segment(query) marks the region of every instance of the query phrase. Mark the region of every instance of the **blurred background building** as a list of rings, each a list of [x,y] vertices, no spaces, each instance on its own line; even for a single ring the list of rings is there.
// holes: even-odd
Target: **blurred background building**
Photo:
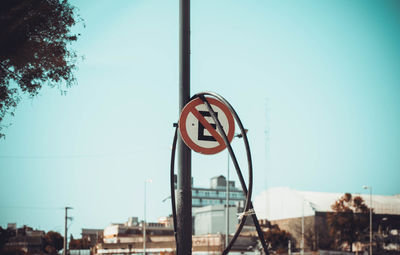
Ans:
[[[329,249],[330,245],[333,241],[329,233],[329,228],[327,220],[327,214],[333,212],[331,206],[345,194],[339,193],[332,193],[305,191],[296,190],[285,187],[274,187],[263,192],[254,198],[254,207],[258,217],[261,222],[269,221],[272,224],[276,224],[282,229],[291,233],[297,241],[297,248],[299,248],[302,232],[304,236],[305,248],[310,250]],[[374,245],[376,250],[378,245],[382,249],[400,251],[400,195],[387,196],[379,195],[352,194],[354,196],[360,196],[368,207],[371,207],[370,199],[371,199],[373,212],[372,224]],[[357,248],[364,251],[369,242],[368,235],[366,239]],[[304,219],[304,228],[302,228],[302,222]]]

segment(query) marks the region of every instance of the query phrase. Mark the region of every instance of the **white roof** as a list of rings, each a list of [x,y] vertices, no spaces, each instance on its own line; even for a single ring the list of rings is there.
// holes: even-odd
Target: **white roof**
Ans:
[[[259,219],[264,219],[273,220],[291,218],[302,217],[304,210],[304,216],[309,216],[314,215],[316,211],[325,212],[332,211],[331,205],[343,195],[343,193],[332,193],[294,190],[287,187],[274,187],[262,192],[253,199],[255,210]],[[372,207],[375,213],[382,214],[395,214],[400,215],[400,195],[389,196],[377,195],[372,195]],[[355,196],[361,196],[369,207],[370,205],[370,194],[352,194]]]

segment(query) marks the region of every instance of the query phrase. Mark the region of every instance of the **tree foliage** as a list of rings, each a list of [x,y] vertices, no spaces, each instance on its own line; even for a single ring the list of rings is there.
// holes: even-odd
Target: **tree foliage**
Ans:
[[[72,85],[75,80],[73,73],[77,57],[76,53],[68,48],[69,44],[77,40],[78,34],[71,34],[71,29],[76,23],[75,8],[69,4],[67,0],[2,0],[0,6],[0,120],[1,124],[7,114],[14,115],[14,111],[23,93],[33,97],[38,94],[43,85],[58,86],[61,90]],[[4,125],[0,125],[0,136],[4,137],[2,130]]]
[[[11,235],[10,231],[7,229],[3,229],[0,225],[0,253],[4,253],[3,248],[5,244],[8,240]]]
[[[86,238],[76,239],[75,240],[71,234],[69,245],[69,249],[89,249],[91,248],[91,244],[89,240]]]
[[[60,233],[52,231],[48,231],[44,237],[44,245],[46,253],[52,254],[55,253],[63,248],[63,237]]]
[[[26,228],[27,229],[33,230],[25,225],[23,229],[17,229],[18,233],[18,238],[16,235],[16,229],[4,229],[0,226],[0,254],[8,255],[25,255],[32,254],[32,251],[26,251],[24,245],[30,247],[29,239],[24,239],[31,236],[26,232]],[[42,251],[40,254],[57,254],[63,247],[63,237],[59,232],[50,231],[45,234],[41,231],[44,234],[40,236],[42,243],[41,247]],[[25,240],[22,243],[21,240]],[[36,254],[36,252],[33,253]]]
[[[288,232],[284,230],[281,230],[278,225],[272,225],[268,220],[265,225],[262,227],[267,228],[264,232],[264,238],[269,245],[270,246],[270,250],[277,253],[286,253],[288,250],[288,245],[289,239],[291,242],[292,247],[295,247],[295,240],[292,235]]]
[[[362,241],[362,237],[366,234],[369,226],[369,209],[362,198],[358,196],[353,197],[350,193],[346,193],[339,199],[335,203],[330,206],[334,212],[328,213],[327,217],[328,223],[330,227],[330,233],[335,239],[337,247],[342,247],[346,244],[349,248],[351,252],[353,243],[358,241]]]

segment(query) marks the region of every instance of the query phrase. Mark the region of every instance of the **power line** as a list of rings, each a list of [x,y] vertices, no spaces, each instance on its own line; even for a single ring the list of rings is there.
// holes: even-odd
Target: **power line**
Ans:
[[[62,210],[65,208],[63,207],[40,207],[24,206],[0,206],[0,209],[16,209],[33,210]]]

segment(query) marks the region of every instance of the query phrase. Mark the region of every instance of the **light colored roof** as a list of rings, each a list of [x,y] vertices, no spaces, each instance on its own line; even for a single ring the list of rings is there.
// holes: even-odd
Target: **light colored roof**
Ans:
[[[343,195],[343,193],[332,193],[294,190],[287,187],[274,187],[262,192],[253,199],[255,210],[259,219],[264,219],[273,220],[298,217],[315,215],[315,211],[325,212],[332,211],[331,205]],[[396,195],[392,196],[372,195],[372,207],[377,214],[395,214],[400,215],[400,196]],[[352,194],[355,196],[357,195],[362,197],[367,205],[370,206],[370,198],[369,194]]]
[[[103,229],[92,229],[82,228],[82,234],[96,234],[100,232],[103,232]]]

